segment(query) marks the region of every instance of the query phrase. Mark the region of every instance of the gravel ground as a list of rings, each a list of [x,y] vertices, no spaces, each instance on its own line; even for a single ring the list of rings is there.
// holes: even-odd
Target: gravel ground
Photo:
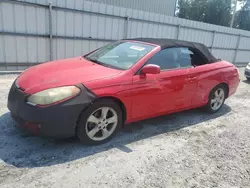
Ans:
[[[6,107],[6,103],[8,91],[16,75],[0,75],[0,188],[55,187],[61,188],[78,187],[85,188],[92,187],[117,187],[121,188],[134,187],[204,187],[250,187],[250,84],[243,80],[236,94],[228,99],[219,113],[210,115],[198,110],[192,110],[140,122],[129,125],[110,142],[101,146],[91,147],[83,146],[75,140],[65,140],[57,141],[50,139],[38,138],[16,129],[15,125]]]

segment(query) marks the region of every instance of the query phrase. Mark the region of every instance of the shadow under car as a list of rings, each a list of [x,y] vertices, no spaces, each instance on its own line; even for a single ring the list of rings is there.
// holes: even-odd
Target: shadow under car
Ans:
[[[231,108],[225,104],[220,110],[220,111],[214,114],[208,114],[197,109],[190,110],[146,120],[126,125],[110,142],[96,146],[87,146],[83,145],[76,139],[55,140],[53,139],[36,137],[21,131],[15,127],[15,123],[12,119],[9,112],[4,114],[0,118],[0,159],[6,163],[18,167],[25,167],[29,168],[54,165],[69,162],[77,159],[82,158],[114,148],[116,148],[128,153],[134,151],[125,145],[164,133],[178,130],[179,129],[190,126],[222,116],[230,112]]]

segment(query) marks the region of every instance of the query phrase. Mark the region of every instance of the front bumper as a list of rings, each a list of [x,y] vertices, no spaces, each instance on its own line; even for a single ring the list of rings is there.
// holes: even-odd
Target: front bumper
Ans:
[[[71,99],[61,103],[54,105],[46,107],[40,107],[31,105],[26,103],[27,98],[29,95],[18,89],[14,82],[10,90],[8,98],[8,107],[14,120],[22,127],[31,132],[42,136],[46,136],[60,138],[65,138],[70,137],[75,135],[75,130],[78,119],[81,112],[88,107],[88,105],[97,97],[88,90],[82,85],[77,86],[82,90],[79,95]]]

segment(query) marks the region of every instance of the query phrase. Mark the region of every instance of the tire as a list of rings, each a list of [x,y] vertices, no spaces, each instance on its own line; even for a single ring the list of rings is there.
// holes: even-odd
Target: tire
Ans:
[[[250,81],[250,77],[246,77],[247,81]]]
[[[222,85],[219,85],[212,89],[212,90],[209,95],[209,98],[208,103],[205,107],[206,111],[210,113],[215,113],[219,111],[223,105],[225,101],[227,95],[227,91],[226,87]],[[217,95],[216,94],[215,92],[217,92]],[[216,96],[218,95],[219,93],[219,96]]]
[[[77,136],[83,144],[90,145],[97,145],[102,144],[110,140],[117,132],[122,126],[123,122],[122,111],[119,106],[115,101],[107,99],[102,99],[95,102],[87,109],[81,114],[78,123],[76,133]],[[105,115],[106,113],[106,117],[104,117]]]

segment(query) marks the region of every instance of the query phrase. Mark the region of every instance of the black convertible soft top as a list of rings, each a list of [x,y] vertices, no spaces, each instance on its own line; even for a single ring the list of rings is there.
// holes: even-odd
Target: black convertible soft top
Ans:
[[[210,52],[207,47],[203,44],[199,43],[185,41],[172,39],[156,38],[134,38],[132,39],[125,39],[127,40],[131,40],[145,42],[158,45],[161,46],[162,49],[173,47],[183,47],[192,48],[199,51],[207,60],[210,64],[211,63],[218,61]]]

